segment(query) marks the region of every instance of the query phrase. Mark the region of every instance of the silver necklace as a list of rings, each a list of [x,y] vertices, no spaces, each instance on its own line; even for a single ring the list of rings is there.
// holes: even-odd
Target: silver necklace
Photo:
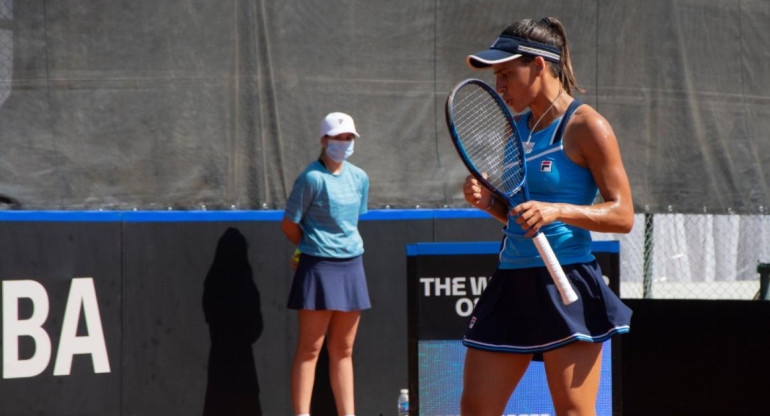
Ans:
[[[523,143],[524,150],[526,154],[531,153],[534,147],[534,143],[531,142],[531,140],[533,133],[541,121],[544,117],[554,106],[556,101],[560,98],[564,91],[562,88],[559,93],[555,99],[551,101],[550,105],[542,114],[538,119],[530,130],[527,141]]]

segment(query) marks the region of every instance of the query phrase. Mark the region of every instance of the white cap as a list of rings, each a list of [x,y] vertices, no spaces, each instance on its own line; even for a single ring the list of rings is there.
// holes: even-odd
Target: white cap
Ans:
[[[355,128],[354,122],[351,116],[347,114],[339,112],[334,112],[328,114],[321,123],[321,130],[320,128],[321,137],[326,136],[334,136],[345,133],[350,133],[355,134],[356,138],[360,137]]]

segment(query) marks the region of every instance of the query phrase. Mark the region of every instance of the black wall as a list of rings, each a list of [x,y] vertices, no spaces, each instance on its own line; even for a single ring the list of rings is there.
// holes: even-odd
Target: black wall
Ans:
[[[265,415],[291,414],[289,370],[296,338],[296,314],[285,307],[292,276],[287,264],[293,248],[279,230],[280,211],[241,213],[13,213],[0,215],[0,254],[0,280],[32,279],[42,284],[48,293],[51,311],[44,327],[52,339],[52,359],[44,372],[36,377],[0,380],[0,415],[153,415],[242,414],[226,406],[238,402],[241,409],[259,409]],[[399,389],[407,386],[406,244],[429,241],[485,241],[499,239],[500,227],[491,219],[461,211],[453,218],[435,217],[432,211],[375,211],[359,224],[366,250],[364,259],[373,309],[363,312],[354,358],[358,415],[387,415],[393,413]],[[90,355],[75,355],[71,376],[52,375],[62,318],[70,282],[73,277],[93,277],[110,361],[111,373],[94,374]],[[34,342],[24,337],[20,339],[21,358],[33,356]],[[32,312],[20,301],[21,319]],[[327,388],[323,376],[318,388]]]
[[[50,311],[43,327],[51,339],[52,351],[48,367],[38,376],[22,378],[0,378],[0,415],[184,415],[241,414],[231,404],[252,414],[290,415],[289,368],[296,337],[296,314],[285,307],[292,274],[287,265],[292,248],[279,230],[280,211],[255,212],[147,213],[80,213],[0,212],[0,281],[35,280],[47,291]],[[762,414],[770,345],[770,302],[625,300],[634,310],[631,333],[621,337],[620,407],[624,416]],[[363,313],[355,351],[357,413],[363,415],[388,415],[394,413],[398,390],[408,386],[406,244],[419,242],[496,241],[500,236],[500,224],[476,212],[452,210],[387,211],[370,212],[359,225],[366,245],[365,264],[373,307]],[[53,376],[53,372],[64,312],[73,277],[93,277],[111,372],[95,374],[90,355],[74,355],[70,376]],[[35,355],[36,345],[30,337],[19,337],[20,359]],[[19,320],[32,315],[31,304],[23,299],[18,303]],[[81,321],[77,336],[88,335]],[[327,388],[321,369],[319,388]]]
[[[0,222],[0,280],[33,280],[42,284],[48,293],[49,305],[48,319],[43,327],[51,338],[52,352],[48,368],[41,374],[32,378],[0,379],[0,415],[120,415],[123,380],[122,353],[140,345],[127,341],[123,329],[126,308],[123,298],[122,247],[120,223],[72,222]],[[52,376],[66,302],[71,280],[76,277],[93,277],[112,373],[94,374],[90,356],[74,356],[70,376]],[[20,358],[30,358],[37,347],[28,336],[19,339]],[[19,302],[20,318],[27,318],[32,314],[30,302]]]
[[[770,301],[739,301],[657,300],[627,299],[626,303],[634,310],[631,332],[619,338],[620,342],[622,390],[620,407],[624,416],[704,416],[768,414],[767,390],[770,371]]]

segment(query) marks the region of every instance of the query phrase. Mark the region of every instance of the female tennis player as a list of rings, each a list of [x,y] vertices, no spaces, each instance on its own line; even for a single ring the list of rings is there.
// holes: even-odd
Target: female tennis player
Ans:
[[[463,341],[468,348],[465,362],[461,412],[465,416],[501,415],[510,397],[534,356],[542,355],[549,387],[557,416],[594,416],[600,376],[602,343],[614,335],[629,331],[631,312],[606,285],[590,248],[590,231],[624,233],[631,231],[634,219],[631,192],[616,138],[610,125],[597,111],[572,97],[579,88],[572,69],[565,28],[555,17],[540,20],[522,19],[505,29],[489,49],[467,57],[467,64],[474,69],[492,69],[496,79],[496,90],[516,114],[530,109],[517,120],[527,158],[527,177],[531,200],[514,206],[495,198],[470,175],[462,188],[466,201],[506,224],[499,265],[471,316]],[[565,307],[531,239],[538,230],[544,232],[580,299]],[[598,193],[601,202],[594,202]]]
[[[318,160],[312,162],[297,178],[287,203],[281,229],[291,242],[299,247],[300,254],[288,302],[288,308],[298,310],[299,337],[291,371],[291,391],[295,415],[309,416],[317,360],[325,338],[329,356],[331,385],[339,415],[354,415],[354,383],[352,359],[353,346],[362,310],[371,308],[362,260],[363,242],[357,228],[358,219],[367,209],[369,178],[363,170],[345,160],[353,153],[355,139],[359,137],[352,118],[347,114],[336,112],[327,115],[322,123],[320,136],[322,150]]]

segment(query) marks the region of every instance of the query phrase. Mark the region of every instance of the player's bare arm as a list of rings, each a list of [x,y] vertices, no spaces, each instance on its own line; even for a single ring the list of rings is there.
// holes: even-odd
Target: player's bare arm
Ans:
[[[624,168],[617,139],[612,128],[606,119],[589,106],[584,105],[576,112],[575,116],[565,132],[564,145],[566,155],[576,163],[589,169],[598,186],[602,201],[590,206],[580,206],[561,204],[558,209],[557,219],[571,225],[599,232],[628,233],[633,226],[634,218],[633,205],[629,181]]]

